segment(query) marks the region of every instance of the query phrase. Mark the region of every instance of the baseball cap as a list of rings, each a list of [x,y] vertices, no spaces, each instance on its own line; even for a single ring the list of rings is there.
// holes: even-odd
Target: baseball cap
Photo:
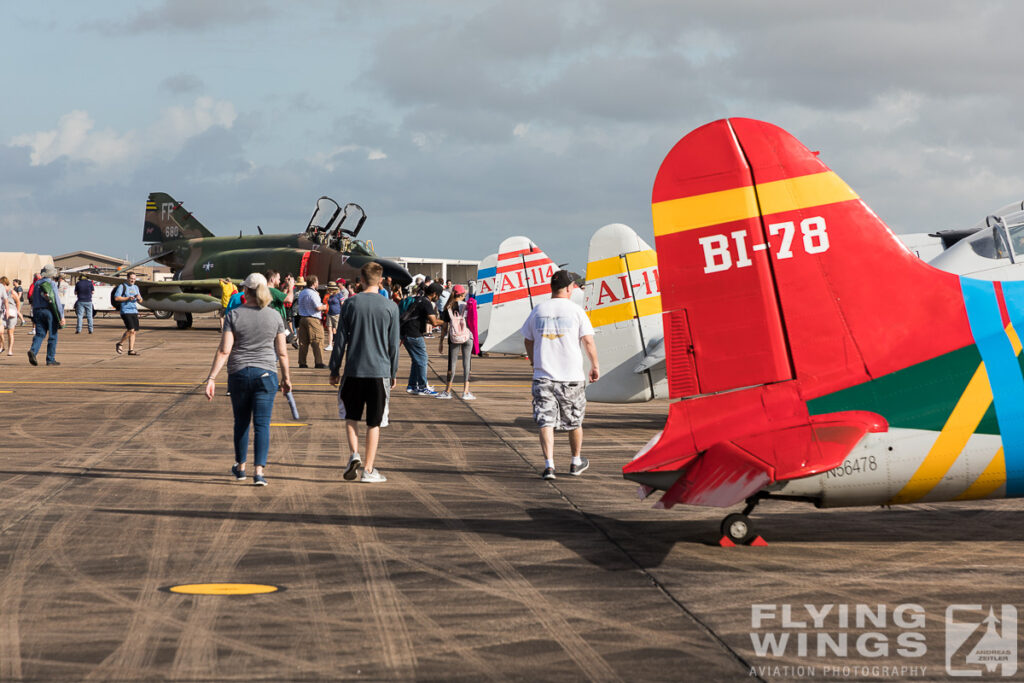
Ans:
[[[563,289],[572,284],[573,280],[568,271],[564,270],[559,270],[554,273],[551,278],[550,285],[553,290],[558,290]]]
[[[265,276],[260,273],[255,272],[248,275],[244,281],[243,286],[248,289],[255,290],[261,286],[267,286],[267,281]]]
[[[443,291],[443,287],[437,283],[433,281],[426,289],[426,294],[435,294],[440,295]]]
[[[466,293],[466,288],[463,286],[458,284],[453,286],[453,295],[462,295]]]

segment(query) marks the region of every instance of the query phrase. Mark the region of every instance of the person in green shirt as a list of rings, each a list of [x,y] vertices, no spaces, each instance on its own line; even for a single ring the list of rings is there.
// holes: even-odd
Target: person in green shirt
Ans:
[[[286,304],[290,304],[293,300],[294,294],[294,278],[289,274],[284,280],[284,289],[281,288],[282,280],[279,272],[272,270],[268,270],[265,274],[269,286],[269,290],[272,298],[270,306],[281,315],[283,321],[287,324],[287,317]]]

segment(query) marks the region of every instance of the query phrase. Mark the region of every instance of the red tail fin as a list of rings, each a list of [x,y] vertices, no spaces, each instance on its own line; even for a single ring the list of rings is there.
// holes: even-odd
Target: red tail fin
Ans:
[[[660,502],[732,505],[770,482],[815,474],[837,466],[866,432],[888,429],[883,417],[858,411],[810,416],[807,401],[966,346],[973,342],[957,277],[930,267],[911,254],[847,185],[792,136],[770,124],[743,118],[713,122],[687,135],[671,150],[658,172],[653,191],[653,219],[661,276],[666,351],[671,396],[688,399],[672,404],[664,432],[623,469],[627,475],[642,482],[673,482]]]
[[[666,340],[673,397],[702,394],[797,378],[804,400],[875,377],[967,345],[971,339],[964,309],[936,327],[933,316],[961,298],[958,277],[932,269],[910,253],[855,193],[800,142],[778,127],[746,118],[713,122],[687,135],[671,150],[658,172],[653,191],[654,230],[662,273]]]

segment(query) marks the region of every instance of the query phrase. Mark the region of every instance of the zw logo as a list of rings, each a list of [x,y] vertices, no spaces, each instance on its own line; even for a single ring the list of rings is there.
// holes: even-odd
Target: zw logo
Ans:
[[[1017,611],[1014,606],[1003,604],[998,619],[993,606],[984,617],[983,605],[950,605],[946,610],[946,670],[949,675],[961,677],[979,677],[986,673],[994,673],[998,667],[1001,677],[1012,676],[1017,670]]]
[[[728,270],[734,267],[742,268],[754,265],[748,253],[769,250],[769,244],[754,244],[748,250],[748,234],[746,230],[738,230],[727,235],[721,234],[704,237],[697,240],[703,248],[705,260],[704,274]],[[820,217],[806,218],[800,222],[800,229],[804,251],[809,254],[823,253],[829,249],[830,244],[824,219]],[[769,224],[768,229],[771,236],[782,234],[781,243],[775,257],[780,260],[794,257],[792,249],[796,228],[792,221]],[[730,248],[729,236],[735,244],[735,259]]]

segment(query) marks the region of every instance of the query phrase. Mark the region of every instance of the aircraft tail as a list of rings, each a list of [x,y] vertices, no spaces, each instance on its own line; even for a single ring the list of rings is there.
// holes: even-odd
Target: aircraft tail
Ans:
[[[478,337],[482,345],[486,342],[491,316],[497,268],[498,254],[490,254],[481,261],[478,267],[476,282],[476,297],[478,309]]]
[[[836,467],[866,432],[887,430],[885,419],[875,413],[851,412],[812,415],[807,402],[973,344],[959,279],[919,261],[845,183],[802,144],[777,126],[748,119],[719,120],[689,133],[669,152],[656,177],[651,202],[661,274],[663,318],[670,396],[685,399],[672,404],[665,430],[623,470],[627,477],[641,481],[656,471],[677,477],[661,502],[733,505],[770,482],[816,474]]]
[[[481,351],[515,354],[525,353],[525,347],[519,329],[534,306],[550,297],[550,279],[556,268],[554,262],[527,237],[515,236],[503,240],[499,248],[491,312],[487,335]]]
[[[589,401],[619,403],[641,402],[668,395],[663,355],[659,361],[655,356],[663,341],[662,314],[658,266],[656,252],[627,225],[611,224],[600,228],[590,239],[585,290],[585,306],[595,331],[595,339],[601,366],[601,379],[587,386],[586,395]]]
[[[178,202],[168,194],[160,192],[154,192],[149,194],[146,205],[143,243],[155,243],[174,240],[215,236],[210,231]]]

